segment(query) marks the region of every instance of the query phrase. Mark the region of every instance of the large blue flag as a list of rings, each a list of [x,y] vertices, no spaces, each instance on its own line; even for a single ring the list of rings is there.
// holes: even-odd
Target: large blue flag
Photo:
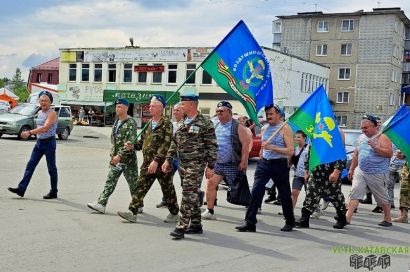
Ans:
[[[273,103],[273,87],[269,63],[260,47],[242,19],[218,45],[203,62],[201,66],[210,74],[220,87],[230,94],[242,103],[247,111],[250,117],[255,123],[260,124],[256,114],[265,106]]]
[[[318,165],[346,159],[346,154],[345,147],[330,104],[323,85],[316,89],[300,107],[288,120],[297,126],[300,130],[304,131],[311,140],[309,168],[310,170],[314,169]]]

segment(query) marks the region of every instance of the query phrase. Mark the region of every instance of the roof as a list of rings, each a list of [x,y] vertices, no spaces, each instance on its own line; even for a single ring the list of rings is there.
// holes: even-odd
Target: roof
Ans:
[[[320,11],[310,12],[301,12],[296,15],[290,15],[276,16],[277,18],[282,19],[294,19],[299,18],[320,17],[335,17],[346,16],[344,17],[353,16],[357,16],[380,15],[386,15],[390,14],[397,15],[401,20],[406,25],[410,26],[410,22],[409,18],[405,15],[404,11],[399,7],[393,7],[389,8],[373,8],[373,11],[367,11],[359,10],[354,12],[340,13],[324,13]]]
[[[260,47],[264,50],[266,50],[273,51],[281,54],[289,56],[293,58],[301,60],[307,62],[315,64],[326,68],[330,68],[330,67],[325,65],[321,63],[319,63],[309,60],[303,58],[298,56],[283,52],[278,50],[263,46]]]
[[[51,60],[34,67],[33,69],[40,70],[58,70],[59,68],[59,57],[56,58]]]

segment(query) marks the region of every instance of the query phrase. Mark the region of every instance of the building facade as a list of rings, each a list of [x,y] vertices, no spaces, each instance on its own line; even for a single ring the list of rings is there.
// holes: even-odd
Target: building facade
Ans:
[[[406,28],[410,26],[410,21],[400,8],[376,8],[371,12],[365,12],[361,10],[350,13],[335,13],[327,14],[320,12],[303,13],[287,16],[276,16],[280,19],[273,21],[273,47],[311,61],[323,64],[330,67],[329,88],[329,98],[334,106],[334,111],[340,125],[344,127],[359,128],[363,114],[368,113],[376,115],[385,120],[392,115],[403,102],[401,91],[405,42],[406,38]]]
[[[74,112],[81,106],[85,106],[87,111],[90,107],[102,115],[107,113],[112,104],[119,96],[129,99],[132,104],[129,112],[141,127],[149,119],[148,106],[150,94],[161,94],[170,100],[171,105],[179,100],[179,95],[171,96],[182,85],[196,88],[200,97],[199,106],[201,113],[210,117],[214,115],[216,104],[222,100],[229,100],[233,105],[235,114],[246,115],[244,107],[219,87],[206,71],[200,68],[201,63],[214,48],[170,47],[155,48],[157,47],[143,48],[130,46],[118,48],[68,48],[60,49],[60,72],[58,88],[62,99],[62,103],[70,105],[74,108]],[[270,64],[273,81],[275,102],[281,105],[289,114],[307,98],[313,87],[323,84],[327,85],[329,78],[329,67],[311,62],[268,48],[262,48]]]

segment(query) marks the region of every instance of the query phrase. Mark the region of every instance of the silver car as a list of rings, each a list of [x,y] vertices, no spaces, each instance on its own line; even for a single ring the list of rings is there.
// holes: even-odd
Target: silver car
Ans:
[[[21,136],[22,132],[30,130],[36,127],[36,123],[35,121],[36,115],[40,108],[39,106],[34,104],[25,103],[19,105],[11,110],[7,113],[0,114],[0,137],[5,134],[17,135],[19,139],[23,139]],[[58,121],[57,134],[59,139],[66,140],[69,136],[73,128],[72,115],[70,106],[63,106],[60,105],[51,107],[55,109],[58,117]]]
[[[9,102],[1,100],[0,101],[0,113],[8,112],[10,110],[10,106]]]

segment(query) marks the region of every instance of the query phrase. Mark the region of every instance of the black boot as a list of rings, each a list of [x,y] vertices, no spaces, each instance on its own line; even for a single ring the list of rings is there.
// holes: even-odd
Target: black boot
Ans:
[[[309,228],[309,220],[311,213],[310,211],[303,207],[302,210],[302,215],[300,219],[296,221],[295,226],[297,228]]]
[[[337,222],[333,225],[333,228],[338,229],[343,229],[347,224],[346,215],[346,211],[337,211],[337,217],[335,217],[335,218]]]

